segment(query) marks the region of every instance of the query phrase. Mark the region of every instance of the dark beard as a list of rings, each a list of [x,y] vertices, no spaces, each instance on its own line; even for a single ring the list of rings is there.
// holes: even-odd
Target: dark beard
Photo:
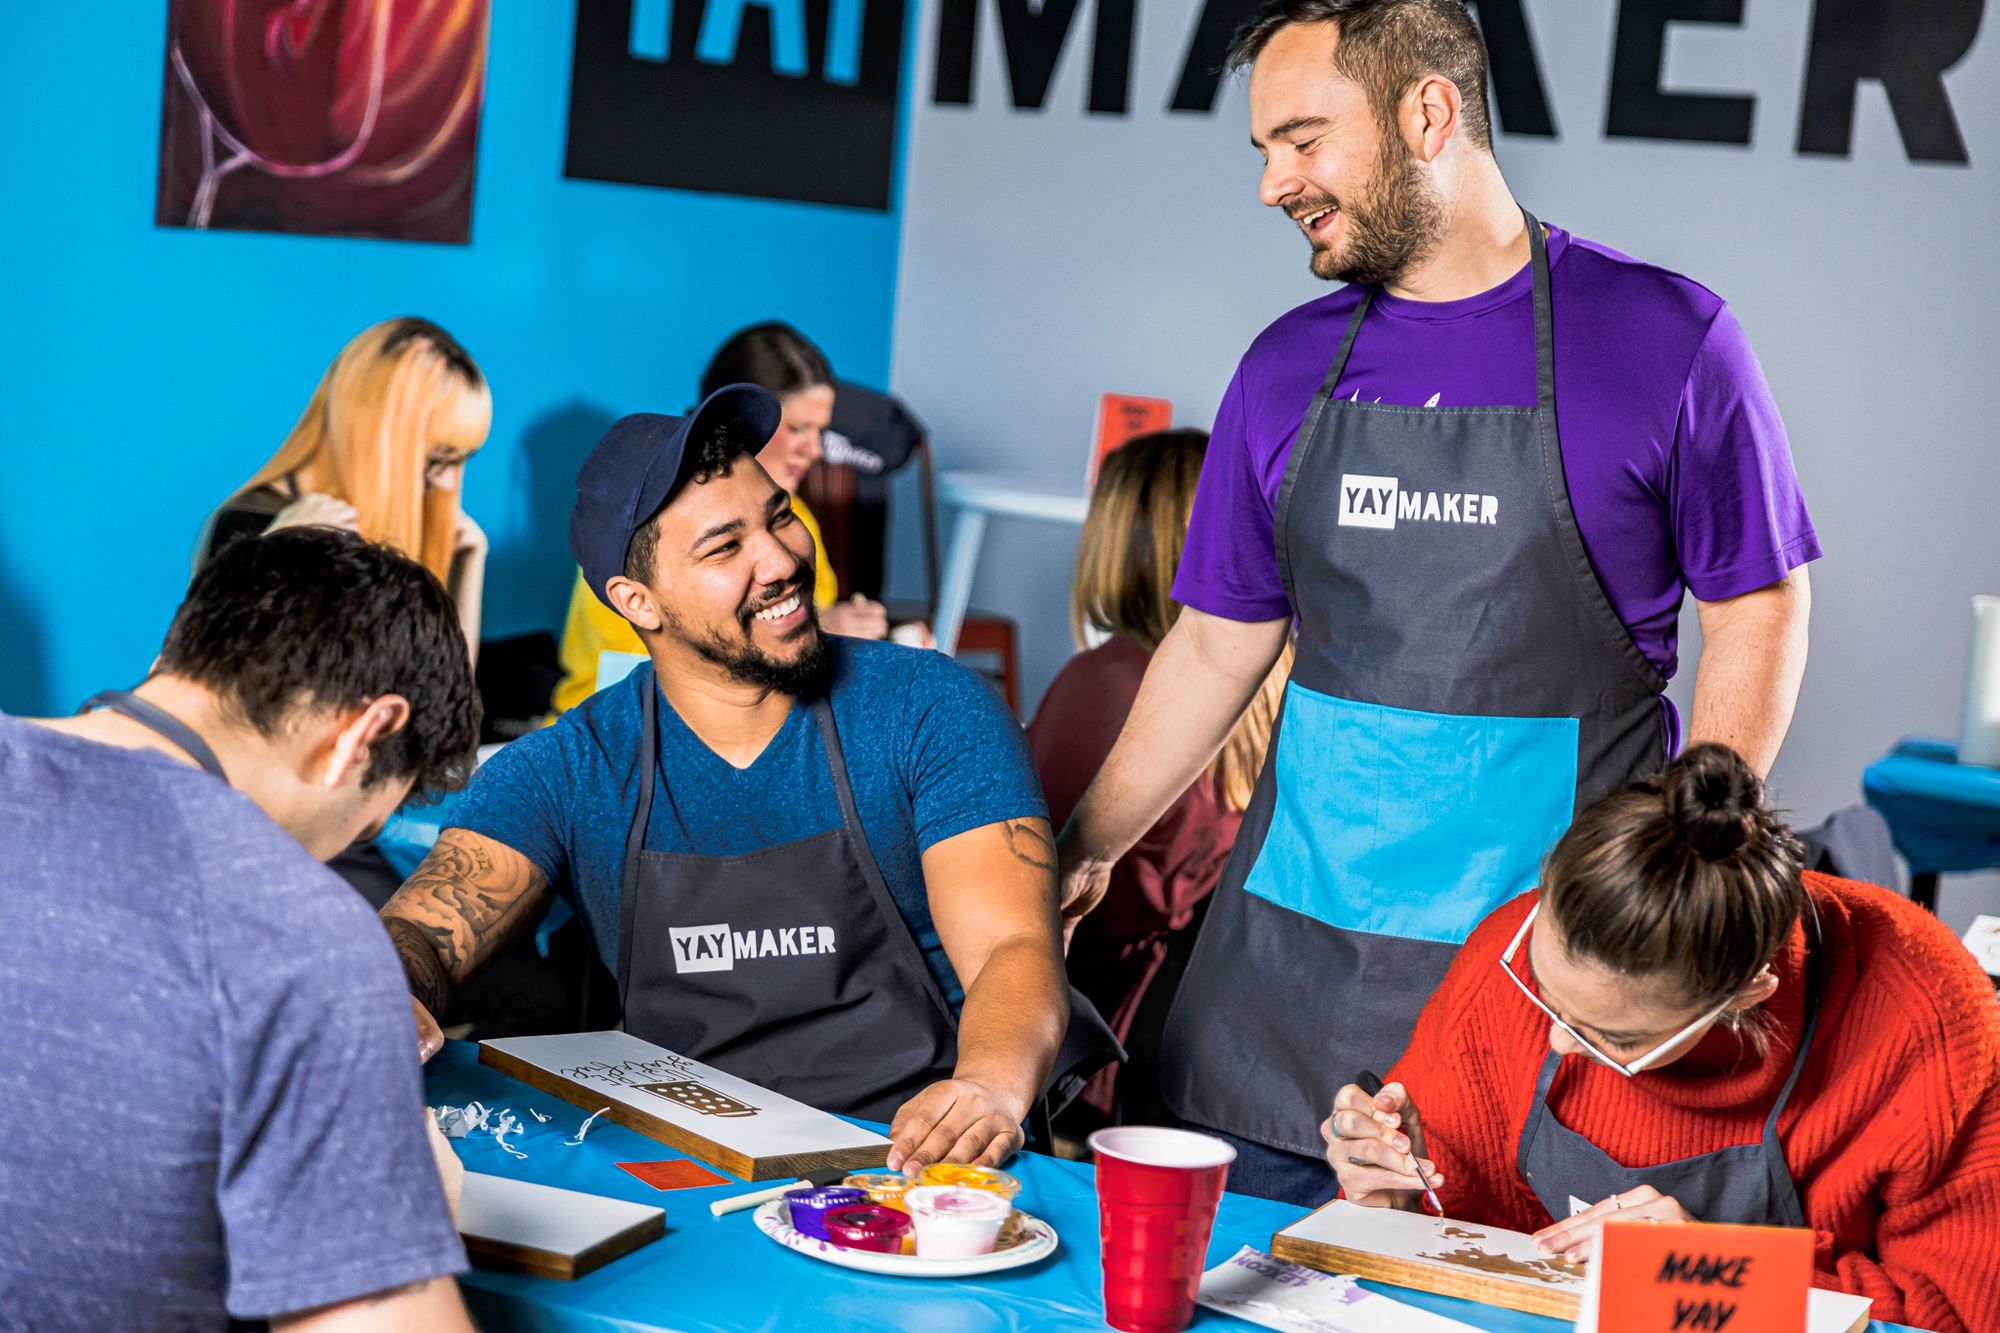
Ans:
[[[1313,273],[1322,279],[1365,285],[1390,281],[1433,253],[1442,229],[1442,209],[1414,160],[1393,132],[1385,130],[1375,196],[1352,209],[1346,209],[1348,237],[1340,252],[1315,248],[1310,260]]]
[[[811,594],[812,569],[803,566],[795,587],[806,613],[806,621],[792,636],[809,635],[812,643],[800,657],[789,661],[771,657],[755,647],[750,628],[757,607],[741,609],[737,615],[745,637],[732,644],[718,635],[703,637],[690,633],[677,616],[663,610],[667,626],[700,656],[723,669],[735,682],[774,691],[798,699],[812,700],[827,692],[832,672],[831,652],[821,628]]]

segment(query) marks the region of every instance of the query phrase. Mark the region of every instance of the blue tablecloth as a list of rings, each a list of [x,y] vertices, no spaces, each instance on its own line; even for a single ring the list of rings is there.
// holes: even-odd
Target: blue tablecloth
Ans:
[[[1055,1226],[1062,1240],[1058,1253],[1039,1264],[982,1278],[937,1282],[878,1277],[847,1270],[783,1249],[758,1232],[748,1210],[719,1219],[708,1214],[709,1201],[748,1189],[738,1181],[702,1189],[657,1191],[615,1165],[680,1158],[682,1154],[601,1118],[580,1146],[568,1146],[586,1112],[478,1064],[476,1046],[453,1042],[427,1066],[427,1099],[432,1106],[478,1101],[512,1110],[526,1125],[525,1135],[508,1139],[528,1155],[515,1159],[484,1134],[453,1141],[468,1169],[656,1205],[666,1211],[666,1236],[572,1283],[476,1269],[463,1280],[467,1300],[482,1329],[572,1333],[666,1329],[697,1333],[797,1330],[906,1330],[910,1333],[987,1333],[1102,1329],[1096,1198],[1091,1168],[1035,1154],[1022,1154],[1008,1168],[1024,1181],[1023,1205]],[[1303,1209],[1231,1194],[1223,1200],[1207,1259],[1211,1267],[1245,1244],[1268,1250],[1272,1234],[1304,1214]],[[1497,1333],[1562,1333],[1570,1326],[1558,1321],[1401,1289],[1379,1288],[1407,1302]],[[1196,1329],[1248,1329],[1250,1324],[1198,1310]],[[1875,1323],[1873,1333],[1892,1333],[1898,1326]],[[537,1123],[531,1108],[552,1118]]]
[[[1867,801],[1883,814],[1897,848],[1909,863],[1913,874],[1970,872],[2000,865],[2000,770],[1956,763],[1956,744],[1945,740],[1910,736],[1864,771],[1863,788]]]

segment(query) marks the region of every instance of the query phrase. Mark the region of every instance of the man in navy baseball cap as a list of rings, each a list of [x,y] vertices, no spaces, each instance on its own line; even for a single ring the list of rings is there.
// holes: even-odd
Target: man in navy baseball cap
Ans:
[[[719,428],[726,433],[734,423],[761,442],[771,439],[783,417],[779,403],[771,393],[751,384],[733,384],[718,389],[682,418],[640,412],[616,420],[592,451],[579,471],[568,541],[593,593],[609,605],[606,582],[623,571],[633,535],[667,504],[699,467],[703,443]]]
[[[633,415],[614,424],[580,470],[570,540],[591,591],[634,627],[650,661],[489,759],[457,805],[436,849],[383,911],[420,1004],[436,1014],[515,930],[528,928],[556,892],[573,904],[617,986],[625,1031],[823,1109],[891,1123],[891,1169],[945,1161],[997,1163],[1022,1142],[1024,1117],[1055,1076],[1060,1096],[1116,1055],[1101,1020],[1071,1060],[1059,1059],[1071,1002],[1063,971],[1047,810],[1018,724],[984,682],[942,653],[822,633],[813,604],[815,541],[756,456],[779,426],[778,403],[765,391],[737,384],[713,393],[685,419]]]

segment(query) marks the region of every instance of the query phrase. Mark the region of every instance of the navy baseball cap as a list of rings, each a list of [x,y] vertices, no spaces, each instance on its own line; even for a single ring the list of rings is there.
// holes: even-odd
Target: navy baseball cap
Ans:
[[[732,384],[716,390],[683,418],[647,413],[627,415],[612,424],[584,462],[576,478],[577,495],[571,513],[569,544],[592,592],[607,605],[605,583],[622,572],[632,536],[679,492],[691,470],[689,439],[727,419],[743,422],[761,443],[775,435],[783,416],[777,399],[765,389],[751,384]]]

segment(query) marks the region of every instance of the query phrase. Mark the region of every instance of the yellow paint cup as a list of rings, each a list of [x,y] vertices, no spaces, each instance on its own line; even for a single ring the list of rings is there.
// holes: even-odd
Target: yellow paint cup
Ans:
[[[919,1182],[926,1185],[955,1186],[982,1190],[997,1194],[1010,1202],[1017,1198],[1021,1190],[1020,1181],[1007,1173],[983,1167],[950,1163],[939,1163],[924,1168]]]
[[[899,1173],[852,1173],[841,1182],[847,1186],[863,1190],[874,1204],[908,1212],[904,1196],[917,1182]]]

